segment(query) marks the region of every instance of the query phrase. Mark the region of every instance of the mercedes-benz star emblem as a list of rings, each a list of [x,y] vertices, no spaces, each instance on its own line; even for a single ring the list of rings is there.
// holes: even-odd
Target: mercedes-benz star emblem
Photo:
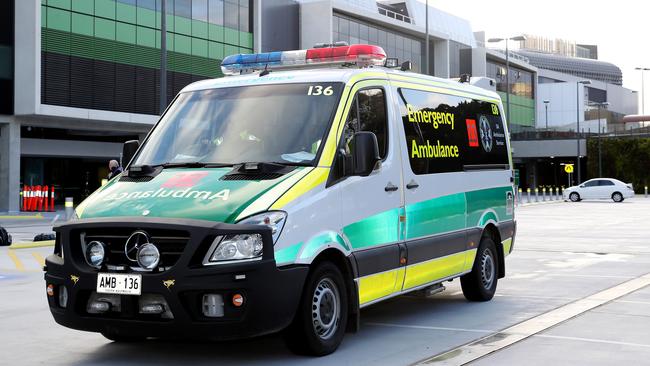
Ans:
[[[148,234],[143,231],[139,230],[132,233],[126,241],[124,249],[124,253],[128,260],[133,262],[137,262],[137,253],[139,248],[144,245],[150,242],[150,238]]]
[[[480,141],[485,151],[489,153],[492,149],[493,145],[493,133],[491,128],[490,123],[487,117],[482,115],[479,120]]]

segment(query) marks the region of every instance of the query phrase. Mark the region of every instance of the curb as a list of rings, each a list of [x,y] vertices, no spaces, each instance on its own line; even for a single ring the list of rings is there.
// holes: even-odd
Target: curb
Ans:
[[[18,249],[23,249],[41,247],[47,247],[54,246],[55,242],[54,240],[48,240],[50,241],[29,242],[27,242],[15,243],[8,247],[13,250]]]
[[[34,215],[0,215],[0,220],[5,219],[42,219],[45,217],[41,214],[36,214]]]

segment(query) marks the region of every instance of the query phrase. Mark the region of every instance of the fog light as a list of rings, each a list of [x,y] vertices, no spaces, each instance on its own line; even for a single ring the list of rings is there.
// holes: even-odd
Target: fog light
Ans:
[[[151,269],[155,268],[158,264],[160,260],[160,255],[159,251],[156,246],[150,243],[147,243],[138,249],[137,256],[137,261],[139,265],[143,268],[147,269]]]
[[[86,262],[91,266],[96,268],[100,268],[105,258],[106,251],[105,244],[101,242],[97,241],[93,241],[88,244],[86,249],[85,256]]]
[[[104,313],[110,310],[110,303],[105,301],[91,301],[93,302],[89,302],[87,308],[87,312],[91,314],[99,314]]]
[[[162,304],[152,303],[150,304],[141,304],[139,312],[142,314],[162,314],[164,311],[164,307]]]
[[[59,289],[59,294],[58,298],[59,304],[62,308],[66,308],[68,300],[68,292],[66,287],[64,286],[60,286]]]
[[[236,307],[241,307],[244,303],[244,299],[243,295],[239,294],[235,294],[232,298],[232,304]]]
[[[164,297],[158,294],[143,294],[138,300],[139,314],[158,315],[164,319],[172,319],[174,318],[169,306]]]
[[[224,313],[224,307],[223,296],[219,294],[205,294],[203,297],[203,315],[207,317],[223,317]]]
[[[54,285],[50,284],[48,284],[46,290],[48,296],[54,296]]]

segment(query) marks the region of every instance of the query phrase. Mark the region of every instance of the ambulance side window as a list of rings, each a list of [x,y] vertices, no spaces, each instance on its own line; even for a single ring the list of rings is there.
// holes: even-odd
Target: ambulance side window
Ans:
[[[388,145],[387,126],[387,118],[385,97],[383,89],[366,89],[358,92],[351,106],[350,112],[347,118],[343,135],[345,143],[346,152],[351,153],[350,146],[350,142],[354,133],[362,131],[372,132],[376,135],[378,143],[380,156],[383,160],[386,157]]]
[[[346,119],[339,147],[339,152],[335,160],[332,175],[329,180],[331,184],[350,174],[351,170],[351,157],[353,153],[352,138],[356,132],[364,131],[373,132],[377,138],[380,156],[383,160],[387,155],[388,147],[387,109],[384,89],[379,88],[361,90],[356,94],[352,102],[349,113]]]

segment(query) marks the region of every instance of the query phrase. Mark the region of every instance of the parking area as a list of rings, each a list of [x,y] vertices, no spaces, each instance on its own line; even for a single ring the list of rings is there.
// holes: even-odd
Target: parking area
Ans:
[[[361,332],[347,335],[341,347],[332,355],[320,358],[309,358],[293,355],[285,347],[279,335],[235,342],[213,343],[151,341],[133,344],[110,343],[100,335],[70,330],[55,324],[47,308],[43,277],[37,266],[52,248],[0,249],[0,323],[0,351],[6,364],[150,365],[181,364],[261,364],[359,365],[458,364],[469,362],[481,365],[502,364],[638,364],[650,360],[650,341],[647,336],[650,325],[650,288],[646,287],[650,270],[650,199],[638,197],[619,204],[610,201],[569,203],[560,202],[519,207],[517,213],[518,233],[513,254],[506,261],[507,277],[500,281],[495,299],[486,303],[469,303],[463,298],[458,280],[445,284],[447,290],[432,297],[403,296],[363,309]],[[18,269],[12,256],[24,264]],[[473,354],[482,358],[464,356],[477,350],[483,350]]]

